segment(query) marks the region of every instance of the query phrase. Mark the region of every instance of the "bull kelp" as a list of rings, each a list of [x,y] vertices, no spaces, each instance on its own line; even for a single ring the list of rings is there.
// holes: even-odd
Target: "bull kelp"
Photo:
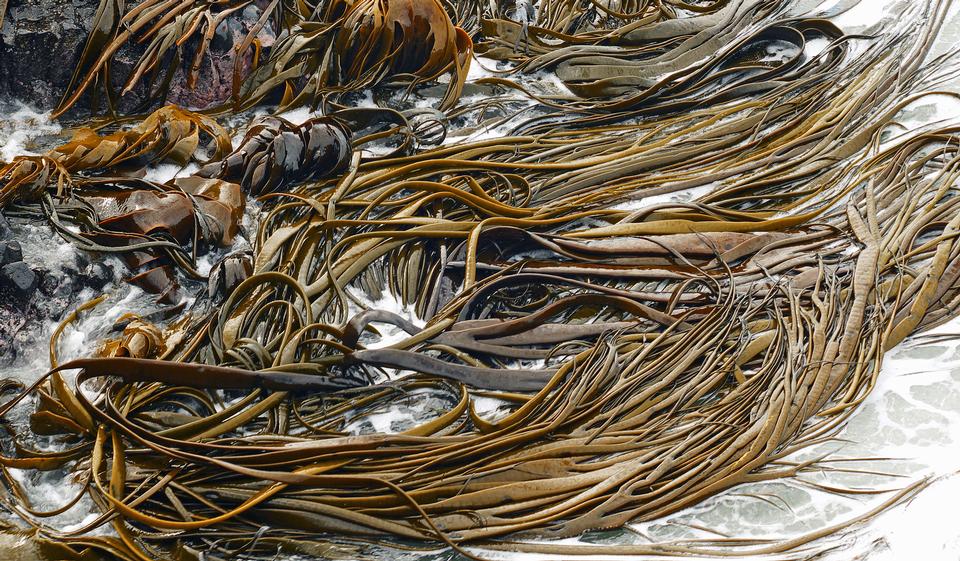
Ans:
[[[2,503],[58,558],[180,559],[355,556],[362,545],[445,546],[471,558],[495,550],[573,555],[805,555],[809,544],[857,519],[788,541],[723,538],[644,545],[589,546],[550,541],[665,516],[745,483],[786,478],[821,468],[818,460],[796,461],[795,453],[834,437],[876,384],[884,354],[907,337],[956,317],[960,306],[960,125],[941,122],[910,131],[895,121],[902,110],[957,74],[956,51],[929,56],[951,1],[917,3],[904,10],[898,30],[850,36],[834,24],[816,3],[751,0],[680,2],[544,0],[506,5],[476,1],[336,0],[314,2],[272,0],[256,25],[282,30],[272,47],[258,45],[254,31],[237,47],[232,100],[199,112],[164,105],[144,117],[111,115],[42,156],[21,156],[0,170],[0,203],[7,211],[46,222],[84,251],[122,254],[134,284],[157,296],[161,315],[129,319],[119,336],[76,360],[59,363],[58,335],[98,298],[65,318],[50,344],[51,372],[27,389],[8,381],[1,415],[30,408],[30,430],[4,449]],[[200,59],[220,21],[252,2],[104,2],[59,113],[77,108],[85,90],[107,85],[111,56],[131,40],[148,45],[127,86],[159,72],[165,59]],[[38,511],[9,469],[70,472],[83,485],[75,500],[54,512]],[[352,423],[403,398],[427,394],[434,414],[403,430],[355,433]],[[230,253],[205,276],[197,265],[198,255],[232,245],[250,196],[260,208],[252,254]],[[99,508],[97,515],[66,532],[44,522],[84,498]],[[162,161],[183,165],[183,174],[165,183],[142,178],[144,167]],[[523,78],[535,72],[555,75],[567,91],[533,91]],[[249,126],[230,132],[218,117],[259,105],[268,115],[239,114]],[[467,80],[474,49],[498,69],[480,80]],[[303,105],[322,112],[297,124],[278,113]],[[397,107],[358,105],[358,94],[368,88]],[[421,89],[434,92],[434,107],[418,107],[405,98]],[[868,515],[912,496],[922,483],[907,486]],[[186,299],[180,281],[207,281],[204,290]],[[383,298],[396,299],[409,316],[376,306]],[[464,139],[493,122],[504,133]],[[501,415],[490,416],[479,403],[500,403]]]

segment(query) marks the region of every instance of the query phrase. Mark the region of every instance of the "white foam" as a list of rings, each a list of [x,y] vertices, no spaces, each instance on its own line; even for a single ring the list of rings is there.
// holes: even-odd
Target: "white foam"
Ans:
[[[164,184],[176,178],[187,177],[194,174],[199,170],[199,166],[195,163],[191,163],[184,166],[167,163],[163,163],[147,168],[144,178],[146,180]]]
[[[55,135],[61,133],[61,127],[58,123],[50,121],[50,114],[46,112],[40,112],[19,101],[15,110],[0,121],[0,157],[4,162],[8,162],[17,156],[24,155],[37,155],[44,150],[33,150],[31,145],[34,140],[44,135]]]

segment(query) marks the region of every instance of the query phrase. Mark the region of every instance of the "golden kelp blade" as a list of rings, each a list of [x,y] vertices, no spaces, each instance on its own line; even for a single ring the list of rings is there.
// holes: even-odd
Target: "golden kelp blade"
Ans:
[[[245,37],[229,54],[234,60],[231,97],[216,104],[221,112],[232,106],[246,108],[265,100],[269,95],[285,92],[283,105],[317,105],[330,93],[363,89],[386,80],[412,77],[413,82],[432,81],[445,74],[452,76],[442,107],[449,108],[456,104],[466,78],[473,53],[472,38],[462,29],[455,26],[439,0],[326,0],[313,4],[287,0],[273,0]],[[129,6],[121,0],[103,0],[71,83],[54,115],[59,117],[77,105],[83,94],[100,83],[113,111],[117,95],[107,83],[113,58],[123,49],[139,43],[147,46],[127,78],[121,96],[137,88],[144,89],[147,103],[163,102],[167,97],[170,81],[181,59],[193,61],[188,72],[187,88],[196,88],[200,66],[209,62],[211,42],[219,27],[245,7],[254,6],[253,0],[235,0],[231,2],[148,0]],[[269,23],[280,37],[267,56],[262,56],[256,33]],[[194,53],[182,52],[191,47]]]
[[[225,130],[212,118],[173,106],[166,106],[156,111],[134,127],[103,135],[89,129],[78,129],[70,141],[39,157],[20,157],[0,170],[0,208],[13,204],[40,204],[54,225],[85,249],[122,254],[132,273],[128,280],[154,294],[169,305],[179,303],[178,285],[172,269],[179,265],[193,272],[193,255],[185,249],[201,243],[214,246],[229,246],[237,232],[246,201],[238,184],[213,179],[182,178],[165,185],[127,178],[90,178],[94,174],[135,172],[153,164],[172,162],[185,166],[192,161],[204,162],[197,157],[204,142],[210,141],[213,159],[220,160],[232,151],[231,139]],[[82,226],[80,234],[70,231],[59,220],[71,218]]]

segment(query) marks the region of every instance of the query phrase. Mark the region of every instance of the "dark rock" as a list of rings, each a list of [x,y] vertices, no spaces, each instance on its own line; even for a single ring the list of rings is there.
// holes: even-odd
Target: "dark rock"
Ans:
[[[30,313],[26,315],[38,318],[49,318],[49,320],[55,320],[62,317],[77,306],[76,297],[83,288],[82,284],[74,280],[67,271],[59,272],[53,272],[42,270],[36,270],[39,278],[38,288],[29,305]]]
[[[0,33],[0,93],[44,109],[53,109],[65,93],[95,17],[99,0],[10,0]],[[118,91],[137,56],[126,49],[118,53],[112,73],[113,88]],[[89,92],[78,106],[77,115],[84,112],[78,108],[89,110],[91,97]],[[134,108],[140,101],[135,93],[121,108]]]
[[[16,241],[8,241],[4,242],[0,242],[0,266],[24,260],[21,245]]]
[[[68,269],[61,272],[46,271],[42,269],[32,270],[22,261],[0,268],[0,364],[9,363],[19,357],[23,351],[35,348],[37,334],[42,333],[50,323],[60,321],[80,304],[80,297],[84,287],[77,277],[77,272]]]
[[[75,279],[75,277],[68,276],[62,279],[55,292],[52,296],[59,299],[70,298],[81,291],[82,287]]]
[[[0,269],[0,286],[12,290],[17,296],[24,297],[29,297],[37,288],[39,279],[36,273],[25,263],[21,261],[20,262],[12,263],[5,265]]]
[[[104,263],[100,262],[96,262],[91,264],[84,274],[84,283],[89,287],[98,291],[102,289],[114,280],[115,275],[113,269]]]
[[[218,26],[211,42],[201,62],[195,84],[190,84],[188,78],[188,65],[181,65],[173,79],[166,101],[179,105],[198,109],[213,107],[228,101],[233,93],[233,75],[236,62],[236,50],[255,26],[262,14],[262,7],[251,4],[241,11],[232,13]],[[239,62],[241,76],[247,76],[253,69],[253,48],[247,48]],[[267,49],[275,43],[275,36],[270,26],[266,25],[256,36],[262,47]],[[185,52],[192,52],[197,46],[197,41],[189,41],[184,46]],[[268,2],[257,2],[265,6]]]
[[[61,284],[65,284],[53,274],[45,273],[41,275],[39,283],[39,292],[45,296],[52,297],[57,294],[57,290]]]
[[[9,0],[0,35],[0,94],[24,101],[40,109],[53,109],[65,94],[95,18],[101,0]],[[195,108],[226,101],[231,91],[234,61],[234,48],[255,24],[261,13],[254,5],[232,14],[219,26],[216,41],[224,49],[210,49],[201,63],[200,78],[193,89],[186,86],[186,70],[193,62],[193,51],[199,43],[199,36],[183,45],[182,62],[174,77],[168,101]],[[110,69],[111,89],[118,96],[147,45],[129,41],[114,57]],[[105,107],[105,90],[99,85],[97,91],[88,90],[69,114],[76,117],[84,116],[92,110],[102,112]],[[142,80],[133,90],[119,99],[120,112],[145,112],[144,102],[147,98],[146,80]],[[272,44],[273,35],[268,29],[257,35],[264,47]],[[248,73],[253,51],[249,49],[242,63],[243,71]]]
[[[5,240],[11,239],[13,236],[13,232],[11,227],[9,223],[5,217],[0,213],[0,241]]]

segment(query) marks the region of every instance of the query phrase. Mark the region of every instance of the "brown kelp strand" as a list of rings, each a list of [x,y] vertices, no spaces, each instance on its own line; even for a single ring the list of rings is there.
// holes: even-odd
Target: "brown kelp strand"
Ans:
[[[251,127],[235,151],[227,131],[211,118],[173,106],[165,106],[134,127],[102,135],[90,129],[79,129],[69,142],[53,149],[48,155],[19,157],[0,170],[0,204],[36,208],[62,235],[86,251],[120,253],[132,272],[129,281],[154,294],[165,304],[180,304],[176,268],[199,280],[195,257],[215,248],[230,247],[239,229],[247,195],[258,196],[283,189],[295,183],[339,174],[348,164],[355,144],[359,150],[384,137],[400,137],[394,152],[404,153],[415,136],[400,113],[371,109],[339,110],[334,117],[320,117],[297,126],[277,117],[264,118]],[[194,174],[161,184],[139,178],[146,166],[162,163],[203,166]],[[351,126],[366,134],[355,135]],[[79,234],[69,227],[79,226]]]
[[[478,51],[493,58],[515,59],[526,65],[535,66],[553,61],[580,59],[584,60],[611,61],[608,55],[650,60],[671,51],[686,41],[690,41],[680,52],[705,40],[716,41],[714,45],[723,45],[722,39],[736,37],[738,31],[783,8],[787,3],[764,0],[732,2],[710,2],[697,5],[684,4],[682,9],[693,12],[681,17],[671,2],[595,2],[575,0],[550,0],[536,4],[520,1],[504,4],[501,9],[483,22],[484,40],[478,43]]]
[[[678,103],[685,99],[691,104],[705,95],[728,97],[760,92],[803,68],[804,46],[810,41],[839,39],[842,33],[826,19],[805,16],[819,3],[774,2],[765,0],[709,3],[701,6],[689,18],[670,15],[664,4],[638,6],[642,11],[610,18],[599,17],[596,9],[592,18],[586,13],[576,17],[576,2],[565,1],[540,3],[536,21],[527,22],[522,18],[487,20],[485,30],[487,40],[479,43],[478,51],[489,57],[516,61],[515,73],[550,69],[579,99],[573,100],[573,106],[631,107],[653,112],[661,104]],[[568,26],[574,23],[579,27],[562,33],[536,24],[549,25],[558,12],[568,16],[560,20]],[[783,50],[783,57],[770,57],[768,48],[775,45]],[[651,105],[649,99],[663,99]]]
[[[723,539],[594,548],[541,541],[663,517],[740,484],[795,476],[821,467],[790,455],[833,436],[876,384],[884,353],[911,335],[957,316],[960,305],[960,126],[942,123],[906,133],[895,120],[900,111],[958,72],[951,54],[926,60],[950,2],[907,8],[900,28],[872,38],[851,37],[820,17],[790,17],[805,6],[751,0],[697,3],[544,1],[524,22],[502,5],[493,13],[481,2],[275,2],[264,14],[290,31],[256,65],[240,94],[252,103],[280,87],[285,108],[407,74],[411,84],[450,74],[440,109],[451,109],[465,78],[469,29],[487,54],[518,61],[520,70],[555,70],[577,96],[544,98],[531,92],[539,114],[510,118],[510,135],[425,148],[427,134],[396,111],[344,109],[297,124],[273,115],[254,121],[236,149],[214,119],[169,107],[134,128],[103,135],[87,132],[44,156],[19,159],[1,170],[0,203],[17,209],[39,204],[61,233],[92,252],[121,248],[131,268],[170,302],[177,275],[191,275],[198,246],[230,247],[247,194],[264,204],[252,253],[232,253],[212,269],[202,301],[167,326],[133,316],[91,357],[57,364],[57,337],[81,310],[66,319],[51,344],[52,372],[0,406],[0,415],[31,407],[30,430],[61,444],[54,452],[38,450],[27,434],[15,434],[0,463],[7,468],[70,472],[99,513],[71,532],[51,527],[7,469],[0,470],[0,502],[36,531],[38,548],[54,540],[71,554],[133,559],[271,558],[279,552],[354,557],[362,543],[426,544],[560,554],[655,555],[807,554],[811,542],[864,516],[789,541]],[[189,32],[204,32],[227,3],[150,2],[112,12],[126,24],[160,34],[189,9],[204,10]],[[430,399],[430,413],[391,432],[358,433],[356,423],[397,403]],[[166,160],[198,163],[200,172],[160,185],[134,177],[137,167]],[[773,40],[789,45],[789,57],[766,61],[762,48]],[[864,517],[912,496],[920,484],[907,486]],[[382,309],[377,301],[395,299],[404,313]],[[498,415],[480,408],[481,398],[497,400]],[[88,63],[77,76],[96,76],[103,68]],[[386,156],[366,149],[387,139]],[[530,54],[515,42],[525,28]],[[431,126],[456,127],[440,115]],[[109,525],[111,537],[90,534]],[[79,235],[62,224],[83,224]]]
[[[327,96],[364,89],[385,82],[403,83],[409,87],[424,81],[433,81],[444,75],[448,76],[448,87],[440,105],[444,108],[452,107],[458,100],[469,69],[473,48],[471,38],[452,21],[439,0],[329,0],[303,12],[286,36],[279,38],[268,56],[235,91],[234,107],[247,107],[264,100],[271,93],[282,92],[281,107],[316,106]]]
[[[323,0],[318,3],[272,0],[241,41],[226,53],[233,59],[231,94],[217,105],[222,109],[250,107],[274,95],[285,105],[318,104],[330,93],[356,91],[387,80],[414,83],[435,80],[443,75],[449,75],[449,87],[441,105],[448,108],[457,102],[474,52],[471,37],[453,23],[440,0]],[[87,90],[103,89],[111,110],[116,104],[115,99],[139,87],[145,89],[147,102],[164,101],[176,71],[188,61],[186,88],[195,90],[201,67],[208,62],[218,29],[244,9],[257,7],[253,0],[171,2],[167,0],[147,0],[132,5],[118,0],[102,0],[94,26],[71,84],[56,113],[60,115],[76,105]],[[136,44],[145,45],[121,92],[114,92],[109,80],[111,64],[117,53]],[[275,32],[268,50],[261,40],[260,33],[267,25]]]

